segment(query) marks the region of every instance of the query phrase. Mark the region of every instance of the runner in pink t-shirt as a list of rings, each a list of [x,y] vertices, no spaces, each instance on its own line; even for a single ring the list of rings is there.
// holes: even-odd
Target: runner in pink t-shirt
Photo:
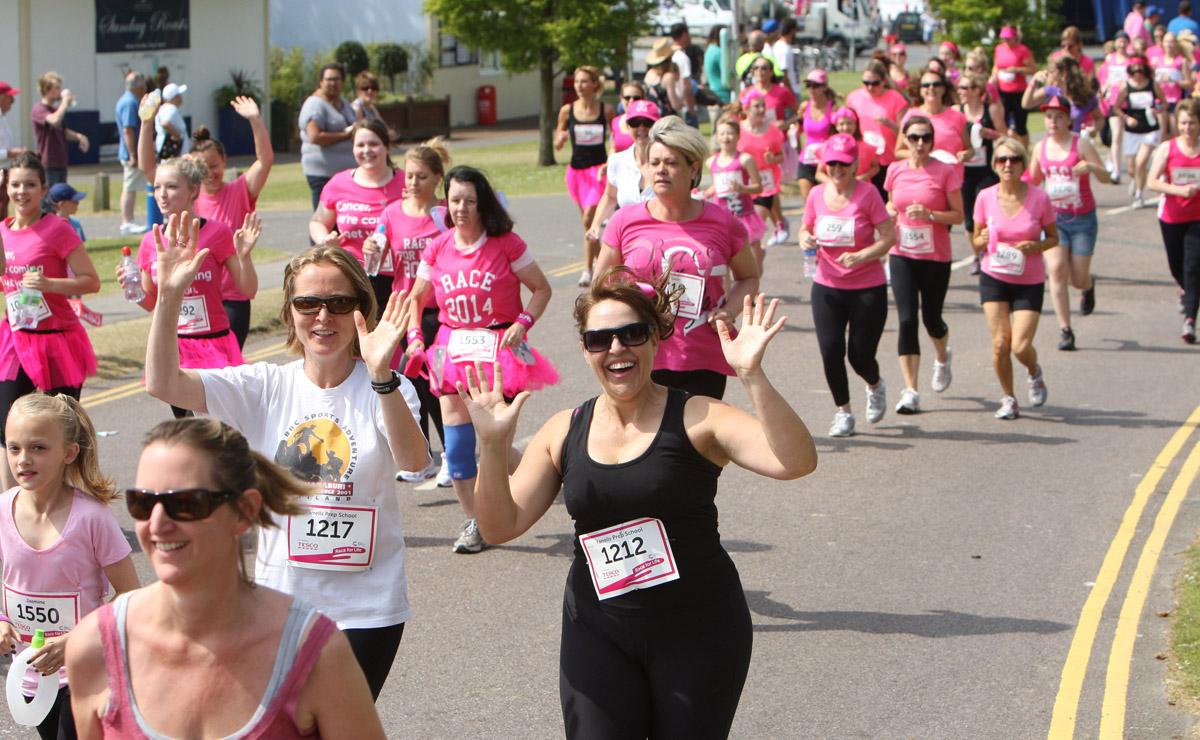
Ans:
[[[1170,273],[1179,287],[1181,309],[1185,317],[1180,337],[1189,345],[1196,342],[1195,322],[1200,302],[1200,250],[1196,245],[1200,239],[1200,101],[1189,99],[1180,103],[1177,112],[1180,135],[1156,147],[1151,161],[1148,183],[1150,188],[1163,193],[1159,214],[1160,227]]]
[[[821,162],[829,174],[829,181],[814,187],[806,202],[800,241],[804,249],[817,249],[817,269],[812,288],[813,318],[826,379],[837,409],[829,436],[848,436],[854,433],[854,417],[851,411],[849,386],[845,363],[847,356],[856,373],[867,383],[867,417],[873,424],[881,419],[886,407],[886,391],[875,354],[888,316],[886,279],[880,259],[895,240],[891,217],[872,184],[856,180],[857,141],[847,133],[832,135],[823,146]]]
[[[761,268],[765,256],[760,242],[767,228],[753,203],[753,197],[761,191],[761,179],[753,157],[746,153],[739,153],[737,147],[741,131],[740,123],[735,116],[723,116],[716,124],[717,151],[705,162],[712,178],[712,184],[704,193],[706,197],[721,205],[741,222],[746,229],[750,245]]]
[[[1045,191],[1022,181],[1029,153],[1019,141],[1006,137],[997,140],[994,147],[993,166],[1000,180],[999,184],[981,191],[976,201],[974,215],[975,229],[971,240],[977,253],[985,253],[980,276],[980,297],[992,336],[994,367],[1004,394],[996,418],[1013,419],[1020,414],[1013,392],[1012,356],[1029,371],[1029,401],[1034,408],[1045,403],[1047,391],[1033,341],[1043,303],[1045,272],[1042,253],[1059,244],[1054,210]]]
[[[37,673],[59,676],[59,695],[49,714],[37,728],[41,737],[74,737],[74,726],[62,705],[70,700],[64,663],[66,638],[83,617],[102,604],[111,580],[118,593],[138,588],[138,580],[130,555],[131,548],[108,504],[115,497],[114,484],[99,471],[96,439],[92,424],[77,401],[64,395],[29,394],[15,401],[5,427],[8,459],[19,485],[0,494],[0,558],[3,562],[2,613],[0,617],[0,652],[22,651],[38,629],[43,630],[47,645],[35,655],[24,678],[23,693],[31,698],[37,691]],[[78,445],[77,455],[69,456],[70,445]],[[84,487],[72,487],[71,480]]]
[[[1001,102],[1005,112],[1006,121],[1011,131],[1023,139],[1027,138],[1027,112],[1022,105],[1021,98],[1027,84],[1026,75],[1031,75],[1036,72],[1037,66],[1034,56],[1030,49],[1021,43],[1016,29],[1011,26],[1005,26],[1000,33],[1001,42],[994,48],[993,78],[999,87]]]
[[[908,107],[908,100],[897,91],[887,88],[887,73],[881,62],[868,62],[862,74],[863,87],[852,91],[847,97],[845,105],[856,113],[863,140],[875,147],[881,168],[872,181],[883,198],[884,194],[883,188],[884,174],[888,165],[896,159],[895,148],[901,118]]]

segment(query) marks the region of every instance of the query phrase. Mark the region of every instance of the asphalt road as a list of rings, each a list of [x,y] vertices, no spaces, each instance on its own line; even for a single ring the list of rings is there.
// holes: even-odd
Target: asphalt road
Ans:
[[[798,250],[793,246],[770,250],[763,288],[785,302],[789,326],[767,352],[767,372],[817,436],[821,463],[813,475],[792,483],[771,482],[731,468],[722,476],[719,503],[723,541],[737,563],[754,617],[754,659],[732,734],[741,738],[978,738],[1095,737],[1106,713],[1111,737],[1159,738],[1184,736],[1192,719],[1167,704],[1164,681],[1166,622],[1154,613],[1172,608],[1171,581],[1200,520],[1191,482],[1199,465],[1192,415],[1200,400],[1196,371],[1200,349],[1181,344],[1174,288],[1168,275],[1153,210],[1111,212],[1125,202],[1124,188],[1100,187],[1101,237],[1095,264],[1098,284],[1096,313],[1075,321],[1079,351],[1056,352],[1057,331],[1048,306],[1037,342],[1049,390],[1048,404],[1007,423],[991,417],[1001,392],[991,370],[990,344],[973,277],[955,269],[947,305],[956,378],[944,395],[928,390],[929,362],[921,369],[923,414],[865,423],[861,383],[852,382],[860,434],[836,441],[825,436],[834,410],[821,370]],[[415,612],[378,708],[391,737],[560,737],[557,678],[561,591],[571,552],[571,524],[560,505],[517,542],[470,557],[449,551],[462,517],[450,490],[397,484],[405,519],[410,595]],[[564,381],[526,404],[519,435],[530,435],[552,412],[578,403],[598,391],[580,358],[570,317],[580,236],[573,205],[563,195],[512,200],[517,226],[550,276],[556,296],[531,338],[558,366]],[[87,388],[105,466],[123,484],[130,484],[142,434],[170,410],[142,393],[115,382]],[[266,243],[304,247],[303,214],[272,214]],[[901,388],[892,316],[879,353],[893,405]],[[247,349],[276,361],[278,338],[266,338]],[[733,382],[727,400],[744,406],[744,392]],[[22,735],[1,712],[0,733]],[[955,235],[956,255],[968,254],[961,228]],[[141,553],[135,556],[143,580],[153,578]],[[118,506],[118,517],[132,538],[130,517]],[[1018,370],[1019,398],[1024,401],[1024,374]]]

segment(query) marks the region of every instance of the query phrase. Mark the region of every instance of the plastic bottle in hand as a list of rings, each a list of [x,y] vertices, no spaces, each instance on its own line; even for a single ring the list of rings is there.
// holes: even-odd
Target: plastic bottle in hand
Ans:
[[[374,251],[368,251],[364,250],[364,265],[365,271],[368,275],[373,277],[379,274],[382,264],[384,254],[384,250],[388,248],[386,236],[386,225],[381,223],[377,226],[376,231],[366,239],[374,246]]]
[[[816,264],[817,248],[808,248],[804,250],[803,267],[803,277],[810,280],[816,276]]]
[[[41,290],[20,285],[15,302],[12,306],[13,312],[13,325],[19,329],[36,329],[45,306],[44,296]],[[30,267],[29,272],[38,272],[41,268],[35,267]]]
[[[154,90],[145,97],[139,105],[138,112],[139,118],[144,121],[149,121],[154,117],[161,103],[161,94],[159,90]]]
[[[140,270],[131,254],[130,246],[123,246],[122,251],[122,285],[125,299],[132,303],[139,303],[145,299],[146,295],[141,283]]]
[[[35,632],[30,646],[19,653],[13,660],[6,679],[6,698],[12,717],[17,724],[24,726],[38,726],[50,712],[57,698],[59,689],[59,675],[55,673],[48,676],[38,675],[37,689],[32,701],[27,701],[23,693],[23,681],[29,667],[29,661],[45,644],[44,631],[38,628]]]

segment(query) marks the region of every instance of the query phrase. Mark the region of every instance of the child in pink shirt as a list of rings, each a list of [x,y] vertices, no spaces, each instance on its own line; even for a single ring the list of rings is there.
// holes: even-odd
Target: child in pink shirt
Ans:
[[[7,462],[19,485],[0,495],[0,557],[3,561],[2,612],[0,616],[0,651],[8,652],[31,641],[35,630],[44,630],[47,645],[34,656],[22,690],[32,697],[38,688],[35,671],[47,676],[58,672],[60,691],[55,705],[38,728],[41,737],[74,737],[74,725],[70,723],[69,692],[63,663],[67,635],[83,617],[101,605],[111,582],[118,594],[138,588],[138,579],[130,556],[131,548],[108,505],[115,496],[113,482],[99,471],[96,440],[91,421],[76,400],[64,395],[26,394],[13,405],[6,426]]]

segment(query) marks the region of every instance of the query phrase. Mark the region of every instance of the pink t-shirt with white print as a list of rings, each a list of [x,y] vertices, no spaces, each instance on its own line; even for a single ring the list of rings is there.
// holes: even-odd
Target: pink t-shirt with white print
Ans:
[[[392,203],[383,211],[382,218],[394,268],[392,291],[410,290],[416,279],[422,253],[442,231],[431,216],[411,217],[403,211],[403,199]]]
[[[335,214],[335,228],[343,238],[342,247],[356,257],[360,262],[364,262],[362,246],[366,238],[375,232],[384,209],[391,203],[403,198],[404,178],[401,173],[395,173],[389,182],[381,187],[368,187],[354,182],[353,175],[356,168],[336,173],[323,188],[320,198],[321,204]],[[392,276],[394,269],[390,255],[385,254],[379,274]]]
[[[209,253],[201,264],[194,280],[185,292],[178,323],[178,335],[183,336],[209,335],[229,329],[229,321],[222,304],[222,289],[228,260],[236,257],[232,232],[227,226],[215,220],[205,219],[199,233],[196,250],[208,249]],[[152,231],[144,235],[138,250],[137,261],[140,268],[149,272],[153,283],[157,286],[157,252]]]
[[[829,184],[818,185],[810,191],[804,211],[805,229],[818,238],[817,269],[814,282],[836,289],[857,290],[883,285],[886,281],[883,265],[879,259],[866,260],[848,268],[836,261],[845,252],[856,252],[868,247],[876,241],[876,227],[891,218],[876,188],[867,182],[856,182],[848,204],[841,209],[833,210],[826,204],[824,196]]]
[[[215,220],[229,227],[234,232],[241,228],[247,215],[255,210],[256,202],[250,195],[245,175],[241,174],[234,181],[225,184],[214,194],[209,194],[202,188],[195,201],[195,215]],[[225,300],[240,301],[249,299],[236,289],[231,275],[227,272],[222,285],[222,295]]]
[[[4,245],[5,269],[2,280],[7,300],[13,300],[18,293],[25,273],[32,267],[38,267],[47,278],[64,278],[68,276],[67,260],[70,254],[82,244],[78,235],[67,220],[53,214],[46,214],[30,227],[15,230],[11,228],[14,218],[0,222],[0,239]],[[46,290],[42,296],[50,315],[38,319],[37,330],[62,330],[78,325],[79,319],[71,308],[66,295]]]
[[[678,371],[710,370],[729,375],[734,373],[725,360],[716,331],[708,322],[709,314],[724,305],[726,276],[730,274],[729,263],[746,246],[748,235],[743,224],[720,205],[706,202],[700,216],[690,221],[678,222],[660,221],[651,215],[646,202],[620,208],[605,229],[602,242],[620,251],[622,262],[643,280],[651,281],[668,269],[684,291],[677,316],[674,334],[659,345],[654,368]]]
[[[906,207],[915,203],[923,205],[933,211],[945,211],[949,209],[948,193],[961,190],[963,180],[962,165],[950,165],[930,158],[922,168],[912,168],[908,159],[892,163],[887,170],[885,185],[897,214],[897,243],[889,253],[904,257],[942,262],[949,262],[951,258],[951,246],[948,226],[940,223],[913,221],[906,216]]]
[[[484,236],[476,244],[458,246],[455,240],[456,228],[437,236],[422,254],[417,276],[428,281],[434,288],[434,296],[439,312],[439,323],[452,328],[485,328],[514,322],[523,308],[521,297],[521,283],[516,272],[536,262],[525,242],[513,232],[495,236]]]
[[[111,508],[79,490],[75,490],[67,520],[58,540],[45,549],[35,550],[23,539],[14,522],[14,508],[17,495],[29,495],[17,486],[0,495],[0,558],[3,562],[3,612],[11,621],[24,642],[30,642],[34,629],[43,629],[48,638],[68,632],[89,613],[101,605],[110,587],[103,569],[119,562],[131,553],[131,546],[123,534]],[[32,696],[37,687],[35,675],[25,676],[24,690]],[[60,686],[66,686],[66,671],[59,671]]]
[[[1025,285],[1037,284],[1046,281],[1043,255],[1018,253],[1012,245],[1025,241],[1041,240],[1044,227],[1055,223],[1055,214],[1047,194],[1036,186],[1028,185],[1025,201],[1016,215],[1012,217],[1005,215],[998,202],[999,184],[980,191],[975,205],[974,218],[976,224],[987,224],[989,239],[987,252],[982,261],[982,271],[1000,281]]]

